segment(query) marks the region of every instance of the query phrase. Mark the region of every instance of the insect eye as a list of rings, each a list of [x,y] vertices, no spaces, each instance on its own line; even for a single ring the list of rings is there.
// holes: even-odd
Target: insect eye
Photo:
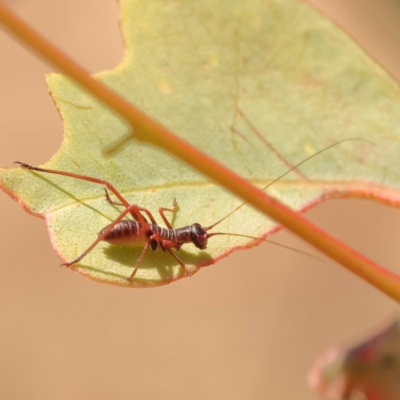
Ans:
[[[203,246],[207,243],[207,237],[204,235],[199,235],[198,237],[197,235],[197,240],[200,245]]]
[[[191,238],[193,243],[197,248],[202,249],[202,250],[206,248],[207,242],[207,233],[201,226],[201,225],[196,223],[192,225],[191,230]]]

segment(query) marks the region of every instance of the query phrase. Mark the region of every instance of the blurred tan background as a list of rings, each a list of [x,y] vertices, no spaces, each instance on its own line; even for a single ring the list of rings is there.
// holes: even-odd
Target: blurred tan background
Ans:
[[[52,250],[43,221],[25,214],[19,205],[0,193],[0,249],[1,259],[0,306],[0,399],[60,400],[145,399],[246,399],[303,400],[317,398],[307,387],[306,374],[314,358],[327,347],[359,336],[392,315],[399,309],[394,302],[332,262],[321,263],[266,244],[250,251],[236,253],[213,267],[206,268],[194,277],[166,287],[148,290],[128,290],[94,283],[59,266],[60,261]],[[26,161],[34,165],[44,162],[58,149],[62,136],[61,122],[46,91],[43,74],[52,70],[0,30],[0,166],[11,167],[14,160]],[[121,59],[123,52],[118,25],[118,6],[114,0],[8,0],[7,4],[92,72],[113,68]],[[400,272],[400,211],[366,201],[336,200],[324,204],[308,213],[309,218],[383,265]],[[400,80],[400,3],[395,0],[313,0],[312,2],[343,27]],[[286,244],[302,248],[308,248],[283,231],[273,238]]]

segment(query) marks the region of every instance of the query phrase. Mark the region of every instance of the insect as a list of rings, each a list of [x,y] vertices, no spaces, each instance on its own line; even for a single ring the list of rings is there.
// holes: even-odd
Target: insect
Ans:
[[[164,211],[175,212],[178,205],[174,198],[173,208],[159,208],[159,213],[167,228],[159,226],[152,214],[148,209],[129,203],[117,190],[111,183],[105,180],[69,172],[35,167],[22,162],[16,161],[22,168],[39,172],[62,175],[106,186],[105,193],[106,200],[113,205],[126,207],[115,220],[100,231],[96,240],[80,255],[73,261],[61,264],[68,267],[79,262],[102,241],[115,245],[142,245],[143,249],[128,280],[132,281],[149,247],[154,251],[160,249],[174,257],[185,271],[186,275],[190,276],[191,272],[175,253],[185,244],[191,243],[199,249],[203,250],[207,248],[208,239],[216,235],[225,235],[245,237],[254,239],[258,238],[237,233],[215,232],[208,232],[247,203],[243,203],[215,223],[205,227],[198,223],[194,223],[180,228],[173,228]],[[322,149],[298,163],[264,187],[263,191],[295,169],[316,156],[343,142],[353,140],[364,140],[356,138],[351,138],[336,142]],[[109,191],[113,193],[120,202],[115,202],[110,198]],[[128,214],[134,219],[124,219]]]

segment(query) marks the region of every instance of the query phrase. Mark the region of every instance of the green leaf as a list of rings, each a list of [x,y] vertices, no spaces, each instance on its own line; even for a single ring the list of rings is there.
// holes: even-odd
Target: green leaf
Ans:
[[[122,26],[126,47],[126,55],[122,63],[113,70],[98,74],[98,78],[178,135],[261,187],[317,151],[342,139],[356,137],[375,142],[375,147],[360,141],[343,143],[306,163],[272,186],[268,192],[297,210],[303,210],[326,198],[341,196],[373,197],[399,204],[399,90],[393,80],[336,27],[308,6],[293,0],[257,0],[241,1],[213,0],[168,2],[162,1],[122,0]],[[146,145],[131,142],[113,158],[104,158],[104,150],[127,133],[127,126],[98,102],[60,75],[49,75],[49,88],[64,121],[66,135],[60,151],[43,167],[72,172],[104,179],[112,183],[128,201],[149,209],[161,224],[157,211],[159,207],[170,207],[175,197],[180,205],[173,226],[179,227],[198,222],[206,226],[219,220],[240,204],[239,200],[164,153]],[[97,237],[98,232],[117,217],[122,209],[108,204],[100,185],[74,179],[17,169],[0,171],[1,187],[32,213],[45,218],[53,245],[63,260],[71,261],[83,252]],[[76,266],[75,270],[91,278],[105,282],[126,285],[142,248],[119,247],[101,243]],[[255,244],[248,238],[217,236],[210,238],[206,252],[187,244],[176,254],[194,272],[237,249]],[[153,286],[167,283],[185,276],[178,263],[168,253],[149,251],[135,277],[133,286]],[[246,205],[221,223],[214,230],[263,237],[278,227]]]

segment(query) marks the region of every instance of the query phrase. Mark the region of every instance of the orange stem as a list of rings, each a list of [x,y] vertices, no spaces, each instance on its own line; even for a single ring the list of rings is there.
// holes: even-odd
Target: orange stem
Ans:
[[[128,121],[132,128],[132,134],[121,142],[118,147],[125,141],[134,138],[141,141],[151,143],[166,150],[223,186],[309,243],[392,298],[400,302],[400,277],[373,262],[308,221],[303,216],[265,194],[247,181],[176,136],[166,128],[146,115],[99,81],[92,78],[86,71],[60,51],[20,19],[0,2],[0,22],[31,49],[36,51],[40,56],[58,68]]]

